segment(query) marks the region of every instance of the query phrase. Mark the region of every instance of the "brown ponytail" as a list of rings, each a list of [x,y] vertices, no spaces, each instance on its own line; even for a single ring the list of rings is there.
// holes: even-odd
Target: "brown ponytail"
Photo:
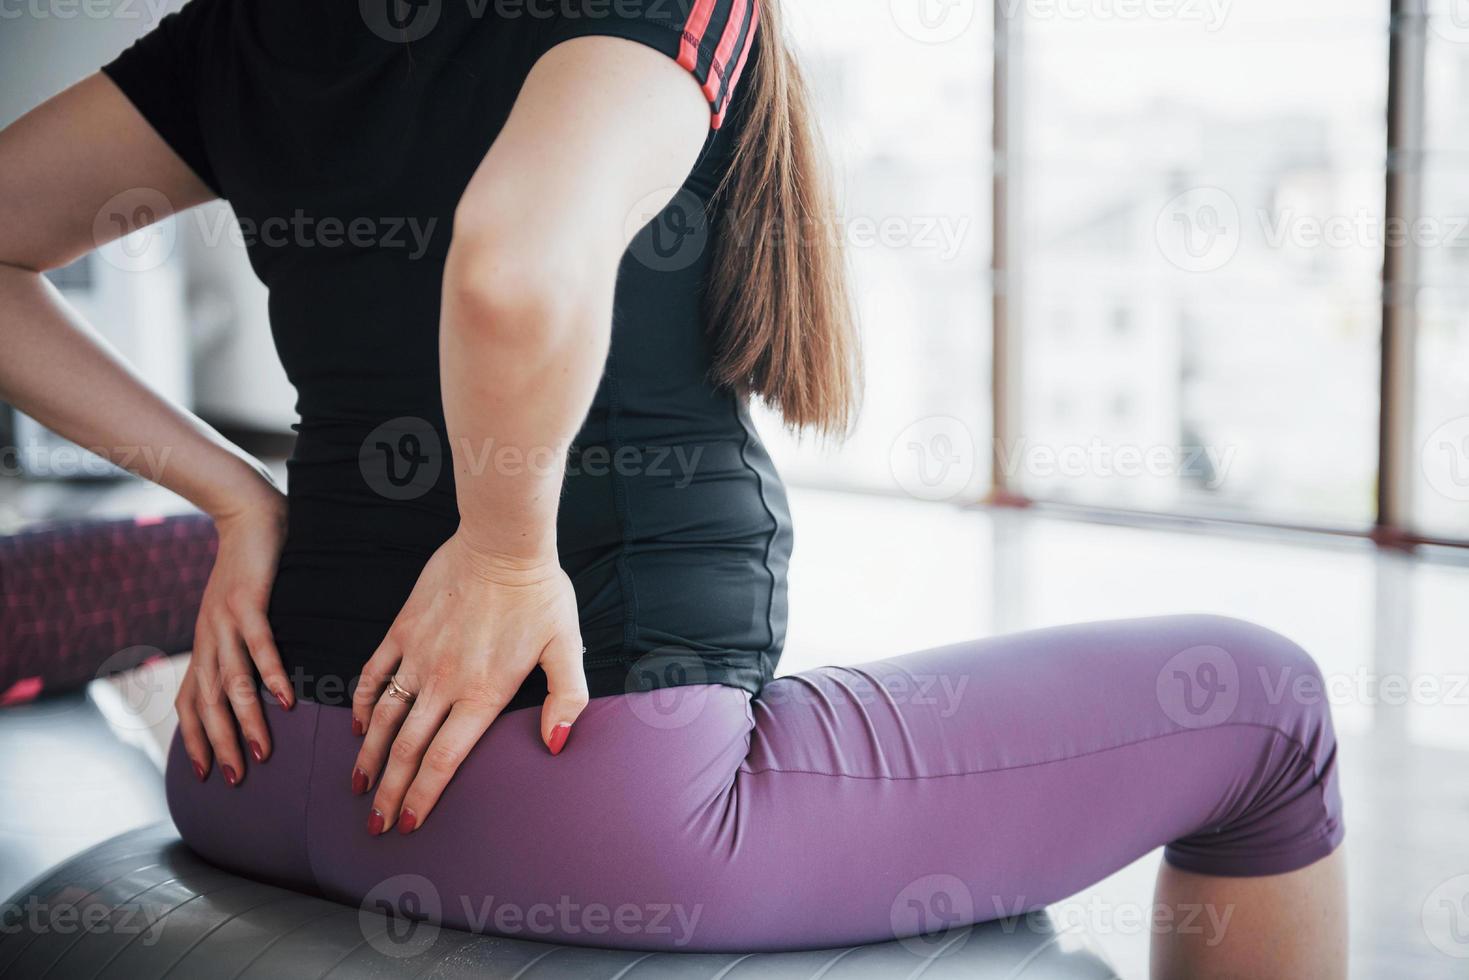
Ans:
[[[744,394],[757,395],[789,424],[839,438],[850,430],[857,408],[862,370],[836,211],[824,150],[817,135],[806,82],[782,30],[779,0],[757,0],[761,22],[758,59],[741,84],[747,88],[744,127],[730,170],[720,190],[724,211],[713,257],[714,265],[708,295],[710,320],[715,326],[715,380]]]

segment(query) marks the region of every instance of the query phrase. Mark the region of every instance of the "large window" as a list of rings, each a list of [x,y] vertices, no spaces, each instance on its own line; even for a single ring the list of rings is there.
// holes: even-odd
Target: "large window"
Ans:
[[[1010,153],[1018,161],[1020,301],[1015,305],[1024,353],[1023,408],[1014,484],[1031,495],[1112,506],[1232,512],[1295,521],[1366,525],[1374,515],[1386,86],[1387,10],[1378,0],[1353,0],[1317,7],[1260,0],[1225,3],[1035,5],[1019,25],[1018,122]]]
[[[1469,0],[1427,0],[1427,19],[1407,0],[1348,0],[1322,7],[1261,0],[1164,0],[1138,5],[1102,0],[1016,0],[993,7],[965,2],[812,0],[789,8],[833,141],[867,352],[868,396],[862,426],[843,452],[773,437],[777,458],[793,481],[970,501],[996,489],[1043,501],[1364,531],[1375,523],[1410,536],[1469,541],[1469,180]]]
[[[1417,368],[1415,392],[1417,468],[1411,513],[1414,526],[1430,536],[1469,539],[1469,4],[1444,1],[1431,4],[1426,46],[1424,155],[1404,161],[1405,166],[1420,166],[1422,189],[1416,314]]]
[[[989,482],[990,158],[991,25],[987,11],[973,4],[950,5],[927,18],[921,2],[807,0],[783,5],[818,98],[818,113],[831,146],[841,198],[841,227],[856,285],[867,372],[866,396],[860,427],[841,449],[787,438],[771,418],[761,420],[781,468],[792,480],[946,499],[983,494]]]

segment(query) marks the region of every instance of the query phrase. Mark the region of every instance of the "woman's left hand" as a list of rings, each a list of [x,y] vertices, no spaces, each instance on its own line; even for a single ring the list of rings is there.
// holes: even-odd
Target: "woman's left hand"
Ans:
[[[569,579],[553,554],[539,561],[485,555],[457,534],[444,543],[425,566],[412,593],[377,651],[363,668],[352,706],[354,733],[366,734],[351,777],[354,793],[377,787],[368,830],[376,836],[396,823],[405,835],[423,824],[462,761],[537,665],[545,671],[550,692],[542,710],[541,735],[552,755],[558,754],[588,699],[576,599]],[[389,682],[393,679],[413,697],[411,705],[394,694]]]

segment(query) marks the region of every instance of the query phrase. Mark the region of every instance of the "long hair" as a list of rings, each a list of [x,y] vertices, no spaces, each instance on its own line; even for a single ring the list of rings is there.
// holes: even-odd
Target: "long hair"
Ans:
[[[718,194],[723,206],[707,297],[715,347],[714,380],[743,394],[758,396],[792,427],[839,438],[851,430],[859,399],[861,367],[857,335],[828,164],[815,124],[807,83],[783,32],[779,0],[756,0],[761,21],[758,56],[745,82],[745,120],[731,166]]]

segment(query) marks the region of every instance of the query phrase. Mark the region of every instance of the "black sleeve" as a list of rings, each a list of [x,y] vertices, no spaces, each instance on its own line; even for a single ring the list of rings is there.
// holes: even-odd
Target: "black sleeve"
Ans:
[[[711,126],[718,130],[725,120],[737,86],[755,45],[761,0],[560,0],[547,48],[570,38],[585,36],[615,36],[643,43],[669,56],[694,75],[711,106]]]
[[[110,78],[177,155],[219,196],[224,197],[207,152],[199,96],[201,85],[199,68],[205,55],[206,30],[217,0],[191,0],[180,10],[163,17],[156,27],[100,69]]]

